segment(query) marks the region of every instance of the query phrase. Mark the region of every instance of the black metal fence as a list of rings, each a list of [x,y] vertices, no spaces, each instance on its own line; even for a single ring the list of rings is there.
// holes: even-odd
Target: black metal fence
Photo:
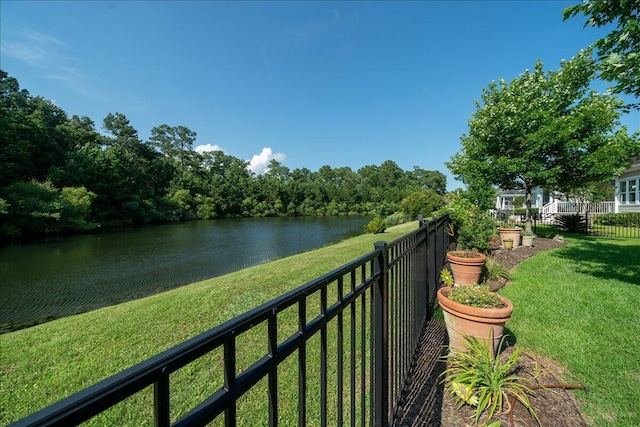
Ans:
[[[446,231],[450,218],[444,216],[427,222],[421,221],[419,229],[391,243],[377,242],[373,251],[288,293],[143,362],[96,384],[15,423],[16,426],[76,425],[92,418],[145,389],[152,388],[153,423],[157,426],[203,426],[208,424],[231,426],[239,425],[238,401],[256,387],[264,387],[264,403],[251,408],[249,412],[262,410],[269,425],[313,425],[388,426],[395,418],[400,397],[407,381],[419,336],[435,299],[438,271],[444,263],[449,237]],[[222,384],[184,414],[172,413],[172,375],[197,360],[204,359],[214,351],[221,353],[221,368],[212,375],[225,378]],[[250,364],[239,363],[242,354],[236,346],[244,333],[261,333],[267,351],[258,360]],[[284,316],[297,316],[297,330],[285,334],[280,327]],[[283,364],[292,360],[297,366],[290,375],[295,383],[283,385]]]
[[[544,214],[536,213],[532,215],[532,229],[535,234],[541,237],[553,237],[557,234],[571,233],[586,234],[594,236],[611,237],[640,238],[640,212],[634,213],[554,213]],[[499,221],[509,221],[524,227],[525,220],[524,215],[507,215],[503,213],[499,213],[493,216]]]

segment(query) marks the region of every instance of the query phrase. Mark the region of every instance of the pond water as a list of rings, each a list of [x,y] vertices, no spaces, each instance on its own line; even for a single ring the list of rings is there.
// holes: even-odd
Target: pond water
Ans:
[[[0,333],[22,328],[58,318],[123,302],[238,270],[279,258],[310,250],[360,234],[370,217],[307,217],[303,218],[259,218],[200,221],[70,237],[51,242],[7,246],[0,249]]]

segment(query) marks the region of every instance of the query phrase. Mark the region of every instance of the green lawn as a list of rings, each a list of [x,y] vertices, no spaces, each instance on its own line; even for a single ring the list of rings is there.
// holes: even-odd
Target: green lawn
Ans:
[[[359,236],[334,245],[272,262],[135,301],[51,322],[0,336],[0,426],[25,416],[230,319],[351,261],[372,250],[377,240],[391,241],[417,228],[417,221],[390,228],[383,234]],[[213,352],[210,357],[196,361],[171,376],[171,393],[177,404],[171,409],[174,418],[198,403],[222,384],[221,352]],[[148,390],[120,404],[92,423],[96,425],[152,425],[152,390]],[[297,365],[295,356],[284,362],[280,375],[280,401],[282,426],[297,423]],[[265,422],[267,401],[264,386],[246,394],[239,404],[239,418],[247,425],[260,425]],[[238,340],[239,368],[247,366],[266,352],[266,332],[258,327],[255,332],[243,334]],[[308,348],[309,388],[308,393],[310,425],[318,423],[319,390],[311,383],[319,374],[319,345],[313,337]],[[297,329],[297,312],[294,307],[277,326],[289,334]],[[335,383],[335,372],[330,372],[329,384]],[[331,408],[329,417],[335,419],[335,408]]]
[[[520,346],[558,361],[571,371],[571,380],[580,382],[589,388],[589,393],[576,392],[584,406],[585,413],[598,426],[640,426],[640,239],[611,239],[577,236],[570,236],[568,245],[558,249],[542,252],[518,265],[510,285],[501,292],[513,301],[515,307],[512,319],[507,325]]]

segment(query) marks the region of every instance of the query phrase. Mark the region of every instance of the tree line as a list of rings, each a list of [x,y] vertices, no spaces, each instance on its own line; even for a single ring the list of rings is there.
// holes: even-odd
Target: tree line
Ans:
[[[315,173],[306,168],[292,170],[273,159],[266,173],[257,175],[248,170],[248,162],[220,151],[199,153],[195,151],[196,133],[186,127],[163,124],[153,128],[147,141],[143,141],[124,114],[110,112],[103,120],[101,134],[89,117],[70,116],[55,104],[20,87],[17,80],[0,69],[0,238],[5,239],[85,231],[101,227],[232,217],[293,216],[369,214],[387,215],[399,210],[401,201],[413,193],[423,191],[444,195],[446,188],[446,178],[441,172],[425,170],[417,166],[406,172],[390,159],[379,165],[365,166],[356,171],[348,167],[323,166]]]

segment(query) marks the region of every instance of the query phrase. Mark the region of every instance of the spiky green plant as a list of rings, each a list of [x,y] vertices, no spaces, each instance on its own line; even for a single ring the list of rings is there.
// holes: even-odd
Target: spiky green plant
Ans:
[[[493,279],[501,279],[499,278],[509,279],[511,274],[510,269],[506,266],[494,260],[493,258],[487,257],[484,268],[484,276],[486,280]]]
[[[514,368],[520,353],[520,349],[515,349],[505,362],[501,362],[499,357],[493,357],[491,351],[482,339],[465,335],[466,351],[451,348],[451,352],[442,358],[447,362],[447,368],[442,374],[446,393],[454,398],[459,409],[465,404],[477,407],[473,420],[477,424],[483,412],[487,411],[487,421],[491,419],[496,412],[502,411],[503,406],[507,406],[507,412],[511,410],[509,401],[512,396],[522,403],[540,426],[540,421],[531,404],[529,396],[535,394],[531,387],[535,382],[531,379],[516,375]],[[502,336],[498,349],[502,346],[506,336]],[[488,342],[493,342],[491,333]]]
[[[586,233],[586,219],[582,215],[575,213],[577,214],[567,214],[559,216],[556,221],[559,227],[566,232],[571,233]]]

